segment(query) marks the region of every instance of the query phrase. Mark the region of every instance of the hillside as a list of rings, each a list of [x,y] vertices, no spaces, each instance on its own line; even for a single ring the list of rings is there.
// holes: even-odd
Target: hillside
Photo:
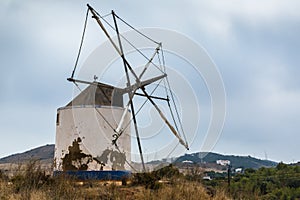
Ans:
[[[32,149],[23,153],[14,154],[0,159],[0,164],[11,163],[22,163],[31,160],[39,160],[41,163],[50,164],[53,162],[54,152],[54,146],[53,144],[49,144],[47,145],[46,145]]]
[[[201,153],[186,154],[175,159],[174,163],[180,163],[187,160],[197,164],[202,163],[216,163],[216,160],[229,160],[233,168],[237,168],[241,167],[245,169],[246,168],[250,168],[257,169],[261,167],[273,167],[277,165],[277,163],[272,161],[258,159],[253,157],[247,156],[223,155],[215,153],[205,153],[201,152]],[[11,163],[20,163],[25,162],[31,160],[38,160],[42,163],[47,164],[52,164],[54,155],[54,144],[49,144],[51,145],[46,145],[36,148],[30,150],[23,153],[14,154],[0,159],[0,164]],[[157,163],[155,164],[163,163],[163,161],[151,161],[152,164]]]
[[[202,152],[200,153],[186,154],[177,158],[174,163],[179,163],[186,160],[191,161],[194,163],[216,163],[217,160],[229,160],[233,168],[238,168],[240,167],[246,169],[246,168],[250,168],[257,169],[261,167],[273,167],[277,165],[277,163],[272,161],[259,159],[249,156],[243,156],[227,155],[223,155],[215,153],[206,153]],[[206,155],[205,157],[203,156]]]

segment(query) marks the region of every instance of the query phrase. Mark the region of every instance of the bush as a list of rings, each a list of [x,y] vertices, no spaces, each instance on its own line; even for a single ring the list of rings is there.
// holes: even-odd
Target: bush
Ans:
[[[152,172],[157,179],[161,179],[165,178],[170,179],[176,177],[178,177],[180,174],[178,169],[171,164],[167,166],[159,169],[155,171]]]
[[[137,185],[141,185],[145,186],[146,189],[156,189],[160,188],[160,184],[158,182],[159,178],[152,173],[137,173],[133,175],[131,179],[131,183],[133,186]]]
[[[141,173],[134,174],[132,178],[131,179],[132,185],[143,185],[148,189],[157,189],[161,188],[162,184],[161,184],[157,181],[164,179],[168,181],[168,182],[172,182],[173,180],[174,179],[182,177],[182,174],[180,174],[179,170],[171,164],[167,166],[154,171],[153,172]]]
[[[20,168],[17,174],[12,177],[11,180],[13,184],[15,192],[26,191],[37,189],[41,188],[44,184],[46,184],[49,179],[49,175],[46,175],[45,173],[37,162],[38,161],[32,161],[28,162],[23,170]]]
[[[8,176],[1,170],[0,171],[0,180],[4,180],[5,181],[9,180]]]

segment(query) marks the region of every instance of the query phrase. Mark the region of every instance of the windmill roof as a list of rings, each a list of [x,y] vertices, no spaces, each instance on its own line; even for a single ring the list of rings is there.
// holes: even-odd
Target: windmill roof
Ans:
[[[93,84],[91,84],[80,93],[70,102],[65,106],[72,106],[91,105],[98,105],[123,107],[123,93],[122,93],[120,88],[117,88],[113,86],[98,82],[93,82]]]

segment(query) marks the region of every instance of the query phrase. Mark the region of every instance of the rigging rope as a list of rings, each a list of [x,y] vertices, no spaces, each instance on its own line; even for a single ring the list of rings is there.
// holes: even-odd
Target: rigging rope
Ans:
[[[103,119],[109,126],[115,133],[115,129],[113,127],[105,117],[97,108],[98,107],[94,107],[96,111]],[[80,92],[82,92],[82,91],[78,84],[77,83],[73,81],[73,82]]]
[[[84,25],[83,31],[82,35],[79,49],[78,54],[76,59],[74,68],[72,73],[71,78],[73,78],[78,64],[79,58],[80,56],[83,43],[86,30],[88,18],[89,10],[89,8],[87,8],[87,9]],[[116,131],[115,130],[113,127],[100,111],[95,107],[95,109],[97,112],[112,129],[112,130]],[[82,91],[79,86],[75,81],[72,81],[76,86],[79,90],[80,92]],[[110,15],[110,13],[108,14],[100,17],[102,18],[106,17]],[[102,89],[99,87],[103,94],[106,96]],[[99,15],[98,12],[97,14]]]
[[[166,81],[168,86],[168,88],[170,92],[172,102],[174,106],[178,121],[179,122],[182,134],[187,145],[187,140],[186,135],[184,131],[182,123],[180,119],[179,113],[177,107],[175,103],[175,99],[171,89],[170,83],[168,77],[166,77]],[[162,47],[161,49],[162,53],[162,57],[164,68],[165,66],[165,61]],[[175,123],[175,120],[174,121]]]
[[[100,16],[102,17],[100,18],[104,18],[111,15],[113,13],[109,13],[105,15]],[[95,12],[99,15],[96,11]]]
[[[130,163],[127,159],[125,155],[122,153],[117,144],[118,143],[114,143],[117,150],[122,156],[125,161],[129,166],[129,167],[135,171],[136,172],[137,172],[139,171],[135,169]]]
[[[133,44],[124,36],[120,33],[118,34],[132,47],[139,53],[149,62],[154,65],[157,69],[163,73],[163,71],[154,63],[143,53]],[[96,12],[97,15],[109,26],[112,30],[116,31],[116,29],[105,19]],[[155,41],[153,42],[157,44],[160,46],[162,44]],[[142,34],[145,38],[149,39],[149,37],[143,34]],[[133,28],[133,30],[139,33],[140,33],[139,31]],[[151,38],[150,39],[152,42]]]
[[[73,82],[80,92],[82,92],[82,91],[78,84],[74,81]]]
[[[119,20],[139,34],[156,44],[158,44],[162,53],[162,66],[161,63],[161,59],[159,55],[159,52],[157,50],[157,54],[159,62],[159,68],[156,63],[152,62],[153,60],[154,59],[150,59],[139,49],[125,37],[121,34],[120,35],[124,40],[140,54],[150,63],[155,67],[161,72],[165,74],[166,73],[166,69],[163,49],[162,48],[162,44],[154,40],[148,36],[144,34],[132,26],[117,15],[115,15]],[[186,143],[188,142],[187,141],[185,133],[184,134],[182,123],[180,119],[178,110],[176,106],[174,97],[172,92],[171,91],[170,83],[169,82],[168,77],[166,77],[166,80],[162,79],[160,81],[153,90],[150,95],[152,95],[161,83],[162,80],[164,81],[164,86],[166,93],[168,101],[168,105],[172,118],[173,121],[176,128],[177,132],[179,132],[179,129],[177,124],[175,118],[173,111],[170,104],[169,99],[168,90],[170,91],[171,99],[175,109],[178,121],[180,125],[181,131],[184,137]],[[73,78],[76,70],[81,52],[82,47],[86,30],[89,8],[87,10],[84,26],[83,32],[79,49],[74,68],[72,74],[71,78]],[[112,29],[115,30],[115,28],[104,18],[106,17],[110,15],[111,15],[111,13],[101,16],[98,12],[94,10],[97,15]],[[97,112],[104,120],[115,133],[116,131],[115,129],[100,111],[95,107],[95,108]],[[147,98],[140,107],[136,113],[136,115],[137,115],[146,103],[148,100]],[[122,132],[127,129],[130,124],[132,120],[132,117],[130,120],[124,128]],[[125,158],[126,163],[133,169],[136,171],[130,164]],[[77,83],[73,82],[77,87],[81,92],[81,90]],[[115,141],[115,143],[114,144],[119,152],[121,151],[119,149]],[[177,144],[174,149],[173,148],[169,155],[173,152],[177,146]]]
[[[153,42],[157,44],[160,44],[160,42],[158,42],[149,37],[133,27],[133,26],[128,23],[121,18],[117,15],[115,13],[115,16],[119,19],[125,24],[134,30],[141,35]]]
[[[71,78],[73,78],[75,73],[75,71],[77,67],[79,59],[80,56],[83,43],[86,29],[87,25],[87,21],[88,17],[89,9],[87,9],[85,20],[84,25],[83,33],[81,39],[80,45],[77,57],[76,59],[74,68],[72,72]]]
[[[122,156],[125,161],[131,169],[132,169],[136,172],[137,172],[139,171],[135,169],[126,158],[126,155],[125,157],[119,148],[116,142],[114,144],[117,150]],[[112,126],[100,111],[95,107],[94,107],[97,112],[104,120],[114,132],[116,132],[114,128]],[[92,155],[92,151],[85,145],[83,141],[82,140],[82,144],[91,155]],[[79,91],[83,91],[81,89],[76,82],[73,82],[77,87]]]
[[[179,113],[177,107],[175,103],[175,100],[172,92],[170,92],[171,96],[172,101],[174,106],[177,117],[178,120],[181,128],[182,134],[186,143],[187,143],[187,140],[185,132],[184,132],[182,123],[180,119]],[[166,76],[167,83],[170,91],[171,91],[171,89],[169,81],[167,77]]]
[[[116,132],[114,128],[105,117],[97,108],[98,107],[94,107],[97,112],[105,121],[114,132]]]
[[[166,85],[165,81],[166,83],[165,79],[163,80],[165,92],[168,100],[167,104],[168,102],[168,107],[170,111],[171,116],[175,126],[177,132],[179,132],[179,131],[174,115],[172,110],[171,107],[169,100],[168,90],[167,89]],[[158,58],[160,66],[161,66],[161,60],[159,55],[158,53]],[[165,72],[166,74],[166,71],[164,71]],[[165,70],[165,66],[164,69]],[[170,92],[171,94],[171,91]]]
[[[147,98],[139,108],[136,113],[136,117],[138,114],[141,110],[148,100]],[[160,84],[162,80],[160,80],[160,81],[152,91],[150,94],[151,96],[153,94]],[[126,125],[123,130],[126,130],[132,121],[132,117],[130,120]]]
[[[164,54],[162,46],[162,44],[157,42],[141,32],[136,29],[132,26],[117,15],[115,16],[119,19],[125,24],[141,35],[153,42],[157,44],[162,47],[160,49],[162,53],[162,61],[163,63],[162,68],[164,69],[160,69],[155,63],[153,63],[151,59],[150,59],[137,48],[125,37],[121,34],[120,35],[124,40],[138,52],[149,62],[154,65],[157,69],[163,73],[166,73],[166,67],[165,63]],[[186,144],[187,142],[187,140],[185,132],[184,132],[182,123],[180,119],[179,113],[177,107],[175,103],[175,99],[173,94],[171,91],[171,87],[167,76],[166,79],[166,80],[168,87],[165,85],[165,89],[167,90],[166,88],[169,88],[171,99],[173,103],[178,121],[180,126],[181,131],[185,141]],[[169,102],[168,100],[168,105],[176,130],[179,132],[179,129],[177,124],[175,118],[173,111]],[[102,18],[114,31],[116,29],[106,20]],[[168,99],[169,99],[168,93],[166,93]],[[143,105],[148,101],[146,100]],[[140,110],[143,107],[140,107],[139,112]],[[165,84],[165,80],[164,79],[164,84]]]
[[[171,157],[170,156],[175,150],[179,144],[179,142],[177,142],[173,149],[168,153],[167,158]]]

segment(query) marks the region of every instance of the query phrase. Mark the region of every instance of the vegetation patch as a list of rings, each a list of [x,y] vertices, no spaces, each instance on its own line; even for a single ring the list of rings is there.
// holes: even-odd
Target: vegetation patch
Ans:
[[[153,200],[159,197],[161,200],[170,199],[178,200],[187,199],[191,200],[206,199],[210,199],[214,200],[218,199],[300,199],[300,167],[288,165],[280,163],[274,168],[246,169],[244,173],[236,174],[230,178],[230,186],[226,176],[210,173],[216,177],[211,180],[203,180],[199,174],[194,178],[189,174],[185,175],[181,174],[177,168],[172,165],[147,173],[135,173],[131,178],[122,180],[122,185],[112,181],[109,182],[93,180],[83,181],[77,180],[72,177],[63,175],[53,177],[46,174],[37,161],[30,161],[24,167],[20,167],[13,176],[9,177],[0,171],[0,199],[42,199],[46,200],[57,199],[108,199],[112,200],[117,199],[146,199]]]

